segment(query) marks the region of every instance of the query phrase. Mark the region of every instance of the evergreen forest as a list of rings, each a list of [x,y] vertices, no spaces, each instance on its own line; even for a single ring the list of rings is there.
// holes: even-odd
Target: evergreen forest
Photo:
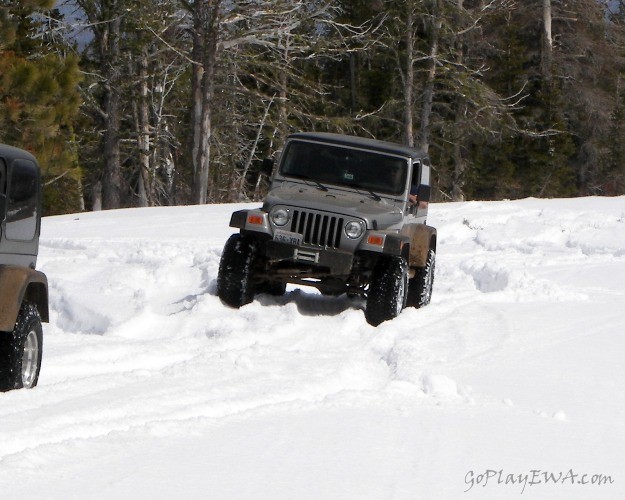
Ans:
[[[287,135],[297,131],[338,132],[391,141],[425,149],[433,160],[435,201],[492,200],[532,197],[616,196],[625,194],[625,0],[3,0],[0,4],[0,142],[28,149],[40,160],[44,189],[45,215],[127,207],[233,202],[260,200],[267,189],[267,176],[261,172],[264,159],[276,159]]]

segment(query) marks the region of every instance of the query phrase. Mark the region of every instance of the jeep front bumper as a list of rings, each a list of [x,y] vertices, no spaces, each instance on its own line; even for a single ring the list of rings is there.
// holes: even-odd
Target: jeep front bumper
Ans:
[[[353,254],[336,250],[330,250],[319,248],[309,248],[296,246],[269,240],[266,242],[264,252],[266,257],[273,262],[277,261],[287,265],[291,263],[298,267],[306,268],[311,267],[321,270],[327,270],[328,274],[339,275],[348,275],[351,271],[353,260]]]

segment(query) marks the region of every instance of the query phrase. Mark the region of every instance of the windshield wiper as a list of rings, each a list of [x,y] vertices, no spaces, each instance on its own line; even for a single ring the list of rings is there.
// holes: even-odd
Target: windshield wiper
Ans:
[[[286,174],[289,175],[295,178],[299,178],[305,180],[311,181],[316,184],[317,188],[323,191],[328,191],[328,188],[324,185],[315,179],[309,176],[300,174]]]
[[[379,195],[370,189],[366,187],[359,184],[351,184],[349,185],[355,188],[360,189],[367,191],[371,196],[372,196],[375,201],[381,201],[382,199]]]

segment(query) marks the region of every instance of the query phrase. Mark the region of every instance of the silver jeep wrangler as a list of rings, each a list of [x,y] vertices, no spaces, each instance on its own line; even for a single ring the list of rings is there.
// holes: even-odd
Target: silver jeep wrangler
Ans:
[[[405,306],[420,307],[429,303],[433,287],[437,230],[426,224],[430,187],[430,165],[428,156],[416,149],[382,141],[327,133],[297,133],[288,137],[263,208],[238,211],[232,214],[230,226],[241,230],[229,238],[222,253],[217,282],[217,294],[225,304],[237,308],[252,301],[256,293],[284,294],[287,283],[314,286],[323,294],[366,297],[365,318],[374,326],[397,316]]]

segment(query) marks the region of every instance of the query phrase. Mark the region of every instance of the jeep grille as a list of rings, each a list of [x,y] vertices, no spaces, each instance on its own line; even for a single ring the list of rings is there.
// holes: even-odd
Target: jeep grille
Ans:
[[[344,222],[343,218],[322,213],[309,211],[294,210],[291,223],[291,231],[302,234],[304,243],[324,247],[338,248],[340,244],[341,235],[343,228]]]

